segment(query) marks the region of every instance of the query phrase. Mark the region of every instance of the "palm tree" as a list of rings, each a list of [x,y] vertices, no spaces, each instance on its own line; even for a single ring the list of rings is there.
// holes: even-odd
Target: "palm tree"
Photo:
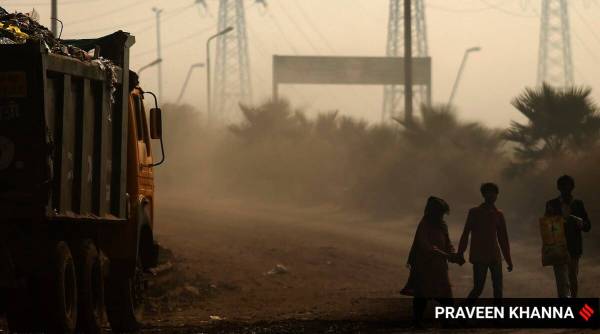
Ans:
[[[590,97],[591,89],[582,87],[556,88],[545,84],[541,87],[536,89],[528,88],[520,95],[513,99],[512,104],[519,112],[527,118],[527,123],[512,122],[510,127],[504,134],[504,139],[516,143],[515,154],[521,164],[529,164],[537,162],[541,159],[553,157],[569,152],[579,152],[588,148],[597,141],[600,130],[600,118],[597,107]]]
[[[231,125],[229,128],[235,135],[250,143],[265,140],[271,140],[275,137],[282,139],[285,138],[291,139],[301,137],[310,130],[310,123],[301,111],[293,109],[287,100],[280,99],[276,101],[268,101],[258,106],[239,105],[244,119],[238,124]]]
[[[458,118],[456,112],[450,105],[428,106],[423,105],[421,108],[421,118],[410,125],[406,125],[403,121],[396,119],[397,122],[401,123],[404,127],[403,136],[409,144],[419,149],[430,149],[448,150],[450,148],[473,153],[478,152],[493,154],[497,153],[501,145],[501,138],[498,132],[488,128],[476,122],[464,122]]]

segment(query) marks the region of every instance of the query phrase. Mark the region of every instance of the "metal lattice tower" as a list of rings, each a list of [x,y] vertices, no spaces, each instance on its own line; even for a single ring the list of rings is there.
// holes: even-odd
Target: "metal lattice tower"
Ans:
[[[403,0],[390,0],[389,5],[388,35],[387,40],[386,56],[391,57],[404,57],[404,23],[403,25],[404,11]],[[424,0],[412,0],[412,28],[413,44],[412,53],[413,57],[427,57],[428,53],[427,30]],[[404,88],[402,85],[384,86],[384,96],[382,117],[382,121],[398,116],[404,105],[403,99],[404,93]],[[420,86],[413,87],[415,105],[419,105],[427,102],[428,91],[426,87]]]
[[[542,8],[540,38],[537,82],[538,86],[545,82],[557,86],[569,86],[573,84],[573,70],[568,11],[567,0],[542,0]]]
[[[232,114],[238,109],[238,103],[250,103],[252,94],[251,87],[249,58],[245,16],[243,0],[220,0],[219,8],[218,27],[218,32],[230,27],[235,28],[232,32],[222,36],[217,40],[216,60],[213,97],[214,105],[213,111],[216,118],[224,120],[230,119]]]

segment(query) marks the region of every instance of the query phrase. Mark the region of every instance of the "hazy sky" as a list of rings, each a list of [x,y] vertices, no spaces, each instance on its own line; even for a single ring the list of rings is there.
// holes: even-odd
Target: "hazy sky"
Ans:
[[[446,102],[465,48],[479,45],[483,50],[470,56],[455,101],[461,116],[468,119],[483,120],[494,126],[503,126],[513,119],[521,119],[508,102],[525,87],[534,84],[536,79],[541,0],[425,0],[429,49],[433,64],[433,102]],[[387,32],[388,0],[267,0],[268,6],[266,10],[251,0],[245,0],[254,100],[259,101],[269,97],[271,89],[271,58],[272,54],[289,55],[353,55],[384,56]],[[59,0],[59,16],[65,24],[63,38],[88,37],[98,36],[119,29],[130,31],[138,39],[132,51],[132,68],[136,69],[156,58],[156,36],[152,6],[164,8],[162,24],[164,87],[164,101],[174,101],[177,97],[190,64],[205,61],[205,41],[216,29],[217,0],[207,0],[208,12],[193,4],[195,0]],[[376,121],[380,119],[382,104],[382,88],[375,86],[293,86],[282,86],[282,95],[288,96],[295,105],[304,107],[311,113],[321,110],[339,109],[341,113]],[[576,83],[593,86],[595,100],[600,100],[600,0],[569,0],[572,47]],[[0,2],[7,10],[29,11],[35,7],[43,24],[49,25],[49,0],[7,0]],[[183,102],[205,107],[205,69],[197,69],[191,79]],[[157,90],[156,69],[149,69],[143,72],[142,85],[149,90]]]

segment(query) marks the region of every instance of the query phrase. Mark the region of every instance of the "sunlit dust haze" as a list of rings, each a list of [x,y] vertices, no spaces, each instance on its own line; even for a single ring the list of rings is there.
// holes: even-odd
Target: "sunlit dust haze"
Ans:
[[[236,107],[237,116],[227,124],[211,121],[206,115],[206,68],[195,68],[181,101],[177,101],[191,64],[206,62],[206,39],[217,32],[218,0],[206,0],[207,9],[191,0],[59,0],[59,17],[64,24],[62,39],[99,37],[119,29],[131,32],[137,39],[131,51],[131,68],[136,71],[157,58],[155,8],[162,8],[161,37],[163,46],[163,101],[161,101],[166,163],[156,168],[155,224],[159,241],[176,254],[177,264],[186,269],[202,297],[171,319],[187,314],[186,321],[207,322],[213,315],[229,320],[344,319],[360,316],[370,322],[383,318],[381,312],[373,316],[364,310],[380,299],[408,300],[399,294],[409,272],[405,263],[426,200],[431,194],[446,199],[451,208],[448,220],[450,239],[457,246],[469,209],[481,203],[480,183],[493,181],[500,185],[498,207],[504,211],[513,252],[515,272],[505,272],[506,297],[555,297],[554,276],[550,267],[542,267],[538,219],[544,213],[545,202],[557,195],[555,179],[564,173],[573,175],[577,184],[575,195],[585,201],[594,228],[584,235],[584,254],[581,262],[581,296],[598,296],[600,285],[600,1],[569,0],[575,85],[591,88],[591,96],[585,88],[567,92],[576,95],[569,108],[540,108],[555,118],[548,128],[566,136],[555,151],[524,147],[507,137],[517,120],[527,130],[527,121],[511,102],[517,97],[528,102],[526,87],[536,87],[541,1],[507,0],[426,0],[427,35],[433,65],[433,104],[422,109],[415,106],[416,121],[408,126],[402,120],[381,123],[383,86],[281,86],[281,99],[271,100],[272,55],[385,56],[389,0],[267,0],[267,8],[245,0],[253,102]],[[41,23],[49,26],[49,0],[0,1],[7,11],[38,11]],[[472,286],[472,267],[451,265],[450,275],[456,297],[464,297]],[[465,49],[480,46],[481,51],[470,54],[453,105],[447,104]],[[158,91],[156,66],[146,69],[140,75],[140,86],[147,91]],[[551,113],[557,110],[575,108],[582,113]],[[156,157],[161,157],[158,141],[151,141]],[[281,264],[287,271],[285,274],[269,274]],[[162,325],[169,316],[155,316],[154,321]],[[539,94],[559,95],[549,88]],[[387,307],[386,313],[402,313]],[[490,296],[489,280],[484,295]]]
[[[478,45],[483,49],[469,57],[455,100],[462,118],[481,121],[493,126],[506,126],[512,119],[520,120],[520,116],[509,104],[510,99],[526,86],[535,84],[536,77],[540,20],[540,1],[505,0],[426,0],[427,34],[430,54],[433,61],[433,101],[439,103],[447,101],[465,49]],[[245,4],[254,99],[260,102],[271,95],[271,55],[311,55],[384,56],[387,34],[388,0],[270,0],[266,9],[249,0]],[[208,10],[188,0],[159,1],[111,0],[59,1],[59,17],[64,23],[63,38],[79,38],[96,37],[120,29],[131,32],[137,39],[132,51],[132,68],[137,69],[156,58],[156,36],[154,7],[162,8],[162,30],[164,85],[164,102],[174,102],[180,94],[183,80],[191,64],[205,61],[205,40],[216,31],[218,1],[207,0]],[[280,91],[296,105],[307,108],[309,114],[326,110],[339,110],[343,114],[374,121],[381,119],[382,88],[375,86],[313,86],[287,85]],[[592,30],[595,21],[600,15],[600,4],[594,1],[572,0],[569,4],[575,83],[599,87],[600,69],[597,64],[600,47],[599,33]],[[205,68],[193,71],[183,102],[198,106],[205,106]],[[30,11],[33,7],[39,12],[42,24],[49,26],[49,1],[6,0],[0,2],[7,10]],[[149,90],[156,90],[156,68],[149,68],[142,75],[142,86]],[[600,96],[600,89],[593,92],[597,100]]]

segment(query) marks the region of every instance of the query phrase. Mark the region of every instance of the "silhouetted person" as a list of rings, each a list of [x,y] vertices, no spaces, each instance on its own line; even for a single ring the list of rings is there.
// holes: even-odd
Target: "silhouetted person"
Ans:
[[[480,190],[484,199],[484,203],[470,210],[465,225],[459,244],[458,255],[463,257],[469,241],[469,235],[471,235],[471,240],[469,260],[473,265],[473,288],[467,298],[474,299],[480,296],[484,287],[488,269],[491,274],[494,298],[499,299],[503,297],[503,291],[502,254],[507,263],[509,273],[513,269],[508,236],[504,215],[495,205],[499,192],[498,186],[493,183],[483,183]]]
[[[415,327],[421,327],[423,315],[429,299],[436,299],[443,304],[451,303],[452,293],[448,272],[448,261],[455,262],[459,260],[448,234],[448,228],[443,218],[445,214],[449,213],[449,206],[444,200],[434,197],[429,197],[422,220],[418,226],[410,252],[408,262],[410,273],[409,279],[401,294],[414,296],[413,302],[414,322]]]
[[[546,215],[562,215],[565,219],[564,225],[568,251],[570,256],[570,260],[567,264],[553,265],[555,275],[558,297],[563,298],[571,297],[576,298],[578,293],[578,274],[579,260],[582,254],[582,231],[589,232],[591,228],[591,223],[585,208],[583,201],[574,198],[572,194],[575,187],[575,181],[571,176],[563,175],[557,179],[557,187],[561,196],[546,202]]]

